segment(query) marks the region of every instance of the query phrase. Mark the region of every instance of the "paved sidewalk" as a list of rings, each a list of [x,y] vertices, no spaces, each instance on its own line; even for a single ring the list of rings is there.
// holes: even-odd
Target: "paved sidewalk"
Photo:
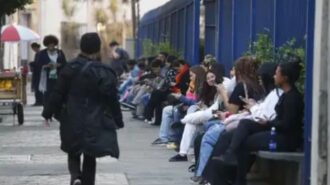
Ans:
[[[62,185],[69,184],[69,178],[66,166],[66,155],[59,148],[58,123],[53,122],[49,128],[45,126],[40,116],[41,111],[41,107],[36,107],[26,106],[25,111],[26,121],[24,126],[12,126],[12,116],[6,117],[0,125],[0,185]],[[190,174],[187,172],[188,162],[174,163],[169,163],[168,159],[175,154],[175,152],[159,146],[151,146],[151,143],[157,136],[160,127],[151,126],[139,121],[133,120],[129,112],[124,112],[126,127],[119,131],[119,139],[121,151],[121,157],[118,161],[109,157],[99,159],[97,168],[98,172],[96,185],[173,185],[171,184],[183,185],[190,184],[189,179]]]

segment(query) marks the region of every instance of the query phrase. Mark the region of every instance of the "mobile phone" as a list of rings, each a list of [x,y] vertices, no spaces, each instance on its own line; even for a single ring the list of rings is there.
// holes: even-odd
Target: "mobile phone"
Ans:
[[[240,96],[239,95],[240,100],[244,102],[246,101],[244,97]]]

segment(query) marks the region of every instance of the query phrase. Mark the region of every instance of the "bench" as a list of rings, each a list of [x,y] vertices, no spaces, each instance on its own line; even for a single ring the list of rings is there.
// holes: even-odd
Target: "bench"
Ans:
[[[300,152],[277,152],[263,151],[259,151],[258,153],[257,151],[257,156],[264,159],[274,160],[287,161],[291,162],[290,161],[299,163],[303,161],[304,159],[304,154]]]
[[[273,185],[300,185],[302,176],[303,169],[304,153],[300,152],[276,152],[264,151],[260,151],[256,153],[257,159],[258,176],[262,176],[262,184]],[[251,184],[256,184],[254,183],[248,183]]]

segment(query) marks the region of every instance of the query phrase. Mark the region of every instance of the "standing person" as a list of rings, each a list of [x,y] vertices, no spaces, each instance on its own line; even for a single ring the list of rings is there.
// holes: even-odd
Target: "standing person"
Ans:
[[[32,73],[32,78],[31,89],[35,96],[35,101],[34,106],[39,106],[43,105],[43,95],[39,90],[40,75],[41,71],[40,67],[37,64],[37,63],[39,56],[40,48],[40,44],[34,42],[34,43],[31,44],[31,48],[35,53],[34,61],[30,63],[30,69]]]
[[[58,78],[59,73],[66,63],[66,58],[63,52],[59,49],[58,50],[58,45],[59,43],[58,38],[52,35],[49,35],[44,38],[43,43],[46,48],[46,49],[40,51],[36,64],[41,70],[40,82],[38,86],[40,91],[42,86],[44,105],[46,104],[52,91],[53,91],[55,85]]]
[[[119,158],[119,150],[116,129],[123,128],[124,125],[117,95],[117,80],[115,72],[109,67],[97,60],[101,46],[101,41],[97,33],[87,33],[82,36],[80,46],[81,50],[81,54],[66,66],[60,74],[58,81],[42,115],[45,119],[50,120],[54,114],[60,122],[61,149],[68,154],[68,166],[71,176],[71,185],[95,185],[96,162],[96,158],[109,155],[116,158]],[[81,168],[80,155],[83,155],[83,163]]]
[[[114,41],[109,44],[111,51],[111,61],[110,65],[112,68],[116,73],[118,77],[122,77],[121,76],[124,72],[128,72],[127,61],[129,60],[129,56],[127,52],[122,48],[120,48],[118,42]]]

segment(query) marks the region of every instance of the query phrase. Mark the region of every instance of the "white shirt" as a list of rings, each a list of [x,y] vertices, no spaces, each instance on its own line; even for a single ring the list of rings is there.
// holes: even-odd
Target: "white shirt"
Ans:
[[[267,120],[267,121],[275,119],[276,115],[275,107],[279,99],[279,98],[283,93],[284,92],[280,89],[274,89],[267,95],[263,102],[257,104],[252,107],[251,107],[250,111],[252,116],[252,118],[254,121],[258,121],[259,119],[257,118],[261,118]]]

